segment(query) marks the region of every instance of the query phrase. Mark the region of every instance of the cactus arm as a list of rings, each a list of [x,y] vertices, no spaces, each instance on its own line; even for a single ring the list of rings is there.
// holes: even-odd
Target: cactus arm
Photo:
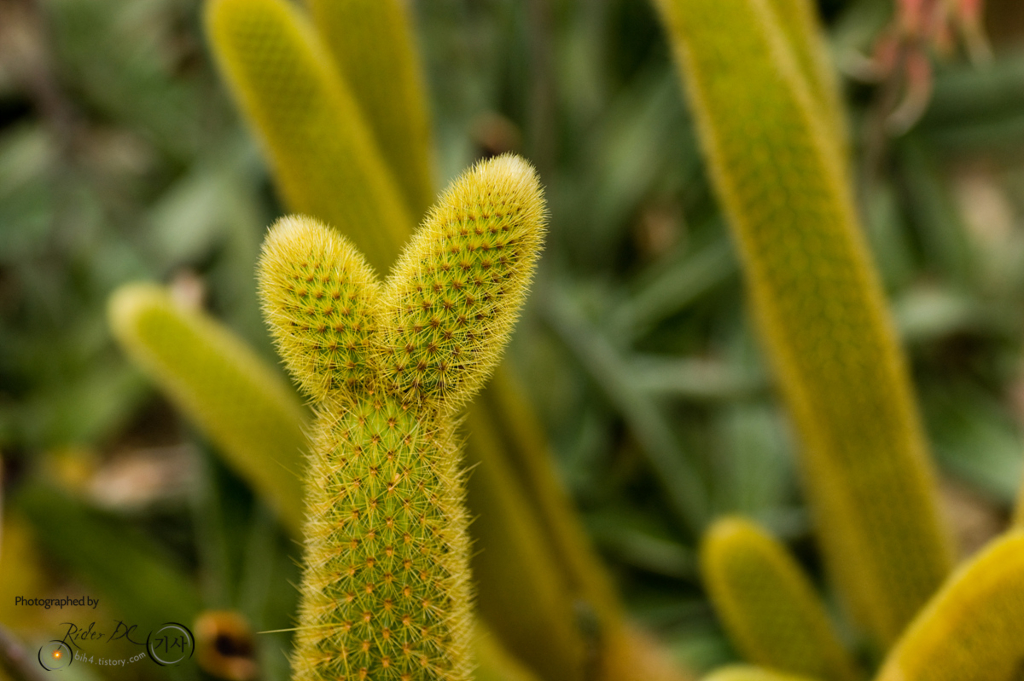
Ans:
[[[343,399],[351,392],[358,390],[371,369],[368,365],[372,359],[370,346],[377,323],[376,305],[378,285],[375,274],[358,251],[342,236],[314,219],[290,216],[281,219],[271,228],[265,240],[260,294],[273,339],[288,369],[311,398],[319,403],[336,392]]]
[[[399,0],[310,0],[309,5],[315,27],[333,56],[339,71],[348,85],[374,135],[382,156],[392,170],[414,217],[422,216],[435,198],[431,167],[431,132],[423,80],[411,24],[409,3]]]
[[[210,44],[225,79],[266,153],[282,196],[292,210],[319,218],[348,234],[374,267],[386,271],[394,254],[414,224],[396,181],[386,164],[352,94],[338,74],[328,52],[306,20],[287,0],[211,0],[206,7],[205,19]]]
[[[720,669],[705,677],[702,681],[815,681],[809,678],[751,666],[735,665]]]
[[[245,343],[204,314],[179,308],[164,290],[150,284],[129,284],[118,289],[110,300],[108,313],[113,333],[126,353],[217,446],[230,466],[242,475],[280,515],[283,523],[296,533],[304,516],[301,497],[302,453],[306,447],[303,409],[288,386]]]
[[[715,522],[703,540],[700,553],[702,574],[712,602],[732,641],[749,662],[779,670],[816,677],[829,681],[852,681],[862,677],[851,657],[835,634],[828,616],[805,574],[781,545],[751,522],[738,518],[725,518]]]
[[[940,584],[951,567],[951,552],[939,519],[931,469],[905,366],[886,309],[880,284],[870,262],[838,160],[822,118],[765,0],[658,0],[696,115],[706,155],[742,257],[751,304],[765,346],[799,436],[805,487],[817,522],[827,564],[855,618],[881,643],[891,642]]]
[[[462,407],[495,367],[524,300],[543,236],[545,208],[536,173],[524,160],[508,155],[482,162],[452,183],[399,259],[380,299],[388,335],[386,352],[393,357],[386,374],[398,392],[413,391],[426,401],[443,403],[452,413]]]
[[[1024,638],[1021,634],[1021,614],[1024,609],[1024,531],[1014,529],[993,542],[957,571],[919,614],[890,653],[876,679],[882,681],[1014,681],[1024,672]]]

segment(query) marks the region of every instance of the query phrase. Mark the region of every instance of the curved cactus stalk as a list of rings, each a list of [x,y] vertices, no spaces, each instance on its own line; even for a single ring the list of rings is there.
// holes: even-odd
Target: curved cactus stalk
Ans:
[[[701,572],[714,607],[736,647],[749,662],[780,670],[815,677],[830,681],[852,681],[862,677],[851,657],[837,637],[826,613],[809,580],[784,547],[751,522],[738,518],[718,520],[707,533],[701,548]]]
[[[296,534],[302,522],[302,453],[306,448],[302,408],[289,386],[237,336],[202,313],[177,307],[166,291],[152,284],[128,284],[117,290],[110,300],[108,311],[112,332],[133,361],[169,395],[176,405],[212,439],[233,469],[239,472],[281,516],[283,523]]]
[[[905,366],[885,304],[882,288],[871,265],[830,130],[767,0],[657,0],[688,88],[710,166],[743,260],[752,310],[800,439],[804,483],[817,523],[827,565],[856,619],[881,643],[891,642],[938,587],[951,567],[951,552],[939,519],[931,469]]]
[[[703,681],[815,681],[812,679],[801,676],[796,676],[771,670],[748,666],[730,666],[719,670],[704,678]]]
[[[393,175],[381,157],[372,133],[345,81],[339,75],[330,54],[306,19],[287,0],[211,0],[206,9],[206,23],[211,45],[226,80],[264,148],[283,197],[293,211],[317,216],[350,235],[375,268],[386,269],[414,223]]]
[[[543,198],[534,171],[519,158],[502,157],[478,165],[450,186],[406,251],[386,283],[378,287],[368,266],[347,240],[310,218],[284,218],[270,230],[259,265],[259,288],[271,332],[289,369],[317,405],[317,434],[311,458],[300,620],[293,663],[295,679],[373,678],[462,680],[470,678],[470,595],[467,527],[463,486],[454,434],[456,413],[494,367],[524,298],[539,250],[544,226]]]
[[[1022,605],[1024,601],[1024,531],[1014,529],[992,543],[954,574],[942,589],[920,613],[890,653],[875,681],[1017,681],[1024,671],[1024,638],[1021,634]]]
[[[391,168],[413,214],[419,218],[435,199],[431,167],[431,133],[418,54],[415,50],[408,3],[401,0],[310,0],[309,7],[318,32],[333,55],[339,70],[359,104],[365,121],[370,125],[383,158]]]

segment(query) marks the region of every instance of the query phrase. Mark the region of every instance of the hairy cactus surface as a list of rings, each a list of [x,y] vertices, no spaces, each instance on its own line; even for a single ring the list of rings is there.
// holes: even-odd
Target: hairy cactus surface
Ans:
[[[728,631],[731,639],[747,661],[775,669],[811,676],[830,681],[852,681],[862,677],[854,662],[836,635],[828,616],[811,583],[783,546],[751,522],[738,518],[718,520],[708,532],[701,547],[701,573],[715,609]]]
[[[891,643],[942,582],[951,567],[951,551],[939,519],[933,477],[907,373],[876,272],[872,268],[838,154],[833,131],[769,0],[657,0],[688,88],[704,149],[742,258],[752,311],[800,440],[804,484],[816,520],[827,567],[856,619],[882,644]]]
[[[259,266],[260,294],[272,334],[287,367],[316,404],[317,425],[308,481],[305,561],[300,619],[293,662],[295,679],[470,679],[470,590],[464,493],[454,433],[455,416],[495,365],[523,301],[545,229],[543,199],[534,171],[520,159],[507,156],[480,163],[451,185],[412,240],[386,282],[380,284],[367,263],[348,241],[313,219],[296,217],[279,220],[267,237]]]
[[[990,544],[954,574],[917,617],[889,655],[875,681],[1016,681],[1024,676],[1024,638],[1021,634],[1021,618],[1024,611],[1024,531],[1015,528]]]

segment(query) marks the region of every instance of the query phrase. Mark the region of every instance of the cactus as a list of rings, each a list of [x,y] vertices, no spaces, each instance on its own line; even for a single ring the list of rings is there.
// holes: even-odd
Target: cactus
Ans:
[[[318,218],[347,234],[379,271],[387,271],[411,231],[429,185],[429,128],[407,9],[400,0],[311,0],[311,21],[283,0],[210,0],[205,17],[210,44],[232,93],[268,157],[283,198],[291,210]],[[499,369],[492,384],[468,412],[467,458],[476,467],[469,483],[476,542],[472,566],[479,582],[481,612],[509,649],[546,680],[582,679],[592,664],[609,670],[648,666],[656,655],[630,633],[617,598],[552,469],[536,420],[507,373]],[[582,628],[577,613],[581,606],[594,613],[594,623]],[[362,176],[349,180],[340,175],[350,169]]]
[[[792,53],[801,77],[806,84],[828,130],[828,141],[835,142],[841,164],[847,161],[847,129],[837,74],[828,57],[825,39],[821,31],[813,3],[806,0],[769,0],[779,27],[785,32],[785,38]]]
[[[1024,606],[1024,531],[1014,529],[992,542],[975,557],[958,570],[920,613],[888,656],[876,679],[881,681],[1016,681],[1024,671],[1024,639],[1021,635],[1021,613]]]
[[[381,157],[372,132],[346,81],[339,75],[330,54],[309,22],[294,6],[284,0],[211,0],[206,7],[206,24],[219,65],[243,111],[253,122],[283,197],[293,211],[316,216],[350,235],[374,267],[386,271],[414,223],[394,175]]]
[[[703,679],[703,681],[815,681],[806,677],[792,675],[762,668],[738,665],[720,669]]]
[[[771,668],[832,681],[851,681],[862,677],[851,657],[835,634],[827,614],[805,574],[780,544],[751,522],[737,518],[717,520],[704,538],[701,549],[701,571],[712,602],[736,646],[748,661]]]
[[[351,243],[311,218],[294,217],[281,219],[267,236],[258,270],[260,294],[273,338],[288,369],[316,405],[317,423],[307,488],[306,546],[299,628],[293,662],[294,678],[469,679],[471,641],[467,522],[454,429],[456,415],[494,367],[522,303],[540,247],[544,223],[543,201],[535,173],[524,161],[508,156],[480,163],[448,188],[383,285]]]
[[[217,444],[232,468],[241,473],[280,515],[284,525],[296,534],[302,521],[300,453],[306,447],[302,409],[286,382],[269,367],[240,339],[201,312],[179,308],[165,291],[152,284],[131,284],[119,288],[109,301],[108,316],[114,335],[132,360],[159,383],[183,412]]]
[[[332,54],[339,71],[355,96],[371,129],[384,160],[392,170],[414,216],[419,217],[432,203],[434,195],[431,167],[431,136],[421,72],[411,30],[408,3],[397,0],[311,0],[309,7],[315,27]],[[383,42],[390,49],[379,49]]]
[[[1024,599],[1024,533],[1019,528],[1022,505],[1018,505],[1017,526],[946,580],[950,554],[936,516],[935,494],[905,368],[885,313],[880,284],[871,269],[839,162],[842,146],[834,137],[836,119],[792,19],[795,3],[785,0],[657,0],[687,80],[708,157],[743,257],[754,311],[803,446],[804,479],[816,518],[827,564],[856,617],[883,646],[892,645],[877,681],[1009,681],[1020,677],[1024,655],[1018,612]],[[744,521],[729,520],[714,526],[703,547],[702,566],[712,599],[736,645],[751,661],[824,679],[850,678],[849,657],[835,639],[806,579],[780,546]],[[719,670],[708,681],[779,681],[792,678],[766,669],[738,667]]]
[[[904,362],[857,219],[828,119],[769,0],[657,0],[688,89],[705,151],[743,261],[752,310],[800,441],[804,483],[815,518],[826,565],[856,620],[881,644],[890,644],[943,581],[951,566],[951,550],[939,521],[933,477]]]
[[[230,465],[273,506],[283,509],[281,520],[293,536],[300,537],[303,504],[300,472],[306,470],[303,457],[307,447],[305,413],[294,395],[233,331],[198,310],[190,310],[175,304],[166,291],[152,284],[127,284],[113,293],[110,306],[112,328],[126,353],[210,439],[217,443]],[[475,654],[477,679],[491,681],[537,681],[502,646],[502,642],[487,632],[487,626],[476,621]],[[139,327],[152,326],[186,331],[173,334],[174,343],[168,343],[164,333],[137,333]],[[217,367],[214,371],[195,371],[190,358],[203,357],[205,365]],[[217,408],[232,404],[232,418],[222,418]]]

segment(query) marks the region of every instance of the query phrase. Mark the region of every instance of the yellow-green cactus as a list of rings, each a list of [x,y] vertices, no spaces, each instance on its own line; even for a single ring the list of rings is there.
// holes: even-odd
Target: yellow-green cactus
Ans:
[[[379,186],[377,167],[387,165],[412,214],[421,211],[428,172],[429,125],[405,5],[397,0],[350,0],[310,1],[313,26],[281,0],[210,0],[206,21],[211,47],[246,118],[266,150],[285,201],[293,211],[309,214],[339,228],[363,250],[376,270],[386,271],[412,231],[413,219],[395,228],[393,196],[387,191],[368,192],[358,183],[338,183],[338,168],[363,168],[371,175],[360,181]],[[472,566],[478,579],[482,614],[512,651],[548,681],[580,679],[594,665],[611,670],[637,667],[636,658],[653,659],[648,646],[634,646],[616,596],[552,469],[543,437],[520,391],[514,390],[506,372],[500,372],[467,417],[467,456],[476,470],[469,483],[476,541]],[[374,145],[332,139],[352,114],[347,100],[354,99]],[[582,607],[593,613],[592,622],[583,628],[576,613]],[[353,195],[359,200],[385,202],[375,208],[349,202]],[[294,122],[304,116],[319,123],[297,129]],[[297,82],[303,110],[293,111]],[[297,192],[288,191],[289,182],[303,183]],[[325,65],[324,53],[333,54],[334,63]],[[366,163],[367,153],[378,158]]]
[[[473,574],[478,585],[477,604],[482,615],[491,622],[495,634],[543,679],[580,679],[587,660],[585,644],[579,632],[574,609],[576,603],[557,562],[548,547],[539,519],[502,450],[498,432],[478,404],[467,412],[468,437],[466,463],[475,462],[467,489],[467,502],[475,518],[471,529],[474,541]],[[523,598],[530,598],[524,607]]]
[[[287,510],[282,519],[292,535],[299,538],[304,506],[299,482],[305,469],[306,433],[305,411],[288,388],[234,332],[203,312],[175,305],[163,288],[148,284],[129,284],[116,291],[111,300],[111,324],[127,355],[161,388],[176,407],[192,418],[198,428],[219,445],[231,466],[274,506]],[[559,572],[539,546],[531,528],[490,523],[486,526],[504,534],[491,544],[498,559],[537,568],[517,572],[534,599],[556,602],[540,608],[571,608],[555,577]],[[491,681],[524,681],[535,678],[502,647],[502,643],[477,620],[475,643],[476,678]],[[487,504],[479,504],[477,509],[504,504],[492,497],[516,493],[517,488],[509,483],[513,473],[503,470],[483,488]],[[556,644],[572,639],[572,631],[565,631],[560,618],[547,618],[550,623],[544,634]],[[171,334],[174,344],[165,342],[165,333],[138,333],[135,329],[153,325],[153,318],[165,329],[182,328],[192,332]],[[194,357],[202,357],[204,366],[217,366],[216,371],[195,371]],[[525,500],[503,503],[517,510],[530,509]],[[524,520],[521,513],[497,512],[499,518]],[[230,404],[229,418],[221,418],[220,407]],[[489,468],[475,471],[475,476],[495,473]],[[493,589],[486,593],[507,593],[506,589]],[[652,678],[676,678],[665,673]],[[512,605],[509,612],[525,612]],[[279,471],[294,471],[296,475],[285,475]],[[524,630],[533,623],[523,622]]]
[[[803,676],[796,676],[758,667],[742,666],[737,665],[723,668],[704,678],[703,681],[815,681]]]
[[[379,150],[392,170],[412,212],[418,218],[433,203],[434,191],[431,168],[431,136],[420,64],[415,50],[408,3],[402,0],[309,0],[311,14],[318,32],[333,55],[340,72],[359,104],[364,118],[373,130]]]
[[[306,447],[302,407],[284,380],[258,358],[244,342],[203,313],[177,306],[166,291],[152,284],[129,284],[119,289],[109,300],[109,319],[114,335],[133,361],[164,389],[177,406],[211,438],[227,459],[280,514],[285,525],[296,533],[303,519],[301,453]]]
[[[830,127],[768,0],[657,0],[685,81],[710,167],[742,258],[751,307],[800,440],[804,483],[815,517],[827,566],[856,619],[882,644],[892,642],[948,574],[952,555],[939,519],[931,469],[906,370],[876,272],[871,265]]]
[[[283,197],[294,212],[314,215],[350,235],[373,266],[386,271],[414,223],[394,175],[381,157],[374,136],[345,80],[341,78],[329,52],[305,17],[288,0],[210,0],[205,11],[211,46],[227,82],[261,142]]]
[[[815,3],[811,0],[769,0],[778,25],[782,28],[799,70],[809,89],[810,93],[821,113],[825,124],[829,126],[829,138],[837,144],[841,163],[845,163],[847,147],[846,140],[847,128],[838,77],[828,54],[826,40],[819,23]]]
[[[711,600],[733,643],[748,661],[771,668],[832,681],[852,681],[862,677],[851,657],[837,637],[827,614],[807,577],[783,546],[751,522],[738,518],[726,518],[716,522],[704,538],[700,553],[701,572]]]
[[[477,666],[474,673],[474,681],[538,681],[537,677],[526,668],[503,648],[500,643],[484,624],[477,622],[475,626],[475,647]]]
[[[267,237],[259,266],[259,288],[270,330],[290,372],[316,403],[317,423],[307,487],[306,546],[299,625],[293,662],[294,679],[469,679],[471,639],[467,523],[455,432],[455,415],[494,367],[522,303],[541,244],[544,221],[543,199],[534,171],[522,160],[506,156],[481,163],[452,184],[415,236],[386,282],[378,284],[371,269],[346,239],[311,218],[285,218],[278,222]]]
[[[1018,681],[1024,673],[1024,638],[1021,634],[1021,621],[1024,610],[1024,531],[1016,528],[993,542],[958,570],[920,613],[890,653],[876,681]]]
[[[1019,493],[1013,515],[1013,524],[1018,527],[1024,527],[1024,487],[1023,485]]]

